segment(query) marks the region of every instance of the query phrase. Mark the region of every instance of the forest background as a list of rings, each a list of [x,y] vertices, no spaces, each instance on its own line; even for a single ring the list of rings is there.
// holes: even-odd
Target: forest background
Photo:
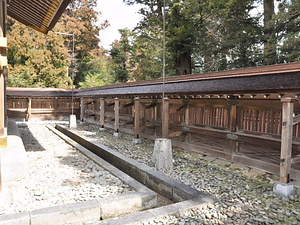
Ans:
[[[164,0],[123,0],[127,5],[140,4],[142,19],[133,30],[123,29],[119,30],[121,38],[112,42],[110,50],[105,49],[99,45],[101,38],[99,31],[109,26],[109,21],[104,21],[98,26],[99,12],[95,11],[97,4],[97,0],[73,0],[55,27],[54,32],[44,35],[25,26],[10,18],[8,22],[8,56],[10,72],[8,86],[19,87],[40,87],[71,88],[73,82],[75,87],[84,88],[109,84],[151,79],[162,77],[163,44],[166,48],[166,76],[170,76],[226,70],[241,68],[300,61],[300,0],[167,0],[164,11]],[[73,42],[73,36],[56,33],[74,34],[74,54],[72,54]],[[162,26],[165,14],[165,40]]]

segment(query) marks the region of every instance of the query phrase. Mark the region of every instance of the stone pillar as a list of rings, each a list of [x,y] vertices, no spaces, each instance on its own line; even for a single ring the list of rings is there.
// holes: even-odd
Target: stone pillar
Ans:
[[[69,128],[73,129],[77,129],[77,126],[76,115],[72,115],[74,114],[70,115],[69,124]]]
[[[163,138],[159,138],[155,140],[155,143],[153,155],[153,164],[156,169],[157,170],[162,172],[163,171],[172,171],[173,169],[173,165],[172,148],[171,139]]]

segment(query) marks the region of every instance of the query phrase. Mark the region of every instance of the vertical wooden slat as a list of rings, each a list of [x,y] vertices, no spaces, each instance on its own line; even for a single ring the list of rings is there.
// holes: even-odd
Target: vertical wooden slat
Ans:
[[[100,124],[100,128],[104,128],[105,124],[105,102],[104,98],[100,98],[100,122],[99,120]]]
[[[162,105],[162,137],[164,138],[168,138],[169,136],[169,98],[165,98],[164,100],[163,98]]]
[[[134,137],[137,139],[139,139],[140,129],[140,98],[138,97],[137,96],[134,100]]]
[[[115,105],[114,109],[115,115],[115,122],[114,124],[115,128],[115,132],[118,133],[119,131],[119,130],[120,126],[119,128],[120,122],[119,124],[120,120],[119,114],[120,106],[120,100],[119,98],[115,98]]]
[[[293,128],[292,130],[293,124],[293,116],[294,104],[292,99],[290,98],[284,98],[280,100],[283,103],[282,108],[282,128],[281,145],[281,149],[280,170],[280,182],[285,183],[289,183],[291,167],[292,144]]]

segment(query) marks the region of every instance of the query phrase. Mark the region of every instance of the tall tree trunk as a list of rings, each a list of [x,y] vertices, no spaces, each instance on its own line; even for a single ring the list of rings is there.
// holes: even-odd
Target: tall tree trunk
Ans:
[[[270,22],[272,18],[275,13],[274,8],[274,0],[264,0],[264,37],[265,35],[264,42],[264,63],[268,65],[273,64],[275,64],[277,60],[276,59],[276,42],[274,32],[271,25],[270,26]]]
[[[191,74],[192,72],[191,64],[192,60],[191,59],[191,55],[188,53],[183,53],[177,58],[176,62],[177,64],[176,69],[177,67],[177,74],[180,75]]]

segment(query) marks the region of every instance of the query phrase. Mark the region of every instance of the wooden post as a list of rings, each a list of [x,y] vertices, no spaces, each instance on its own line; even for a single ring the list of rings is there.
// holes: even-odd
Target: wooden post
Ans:
[[[230,120],[230,131],[233,132],[237,132],[237,106],[238,102],[237,101],[233,101],[229,103],[231,103]],[[227,135],[227,137],[230,141],[231,151],[231,158],[233,162],[234,160],[234,156],[239,152],[240,144],[238,140],[238,136],[234,134],[231,134]]]
[[[140,98],[138,97],[137,96],[134,100],[134,137],[135,139],[139,139],[140,127]]]
[[[101,98],[100,101],[100,128],[103,129],[104,129],[105,121],[105,102],[104,98]]]
[[[154,134],[153,134],[156,138],[157,134],[157,126],[158,112],[158,108],[157,104],[155,105],[153,111],[154,109],[153,121],[154,119]]]
[[[231,105],[230,120],[230,128],[231,132],[236,132],[237,130],[237,105]]]
[[[115,132],[118,133],[119,133],[119,117],[120,119],[119,114],[120,104],[120,100],[119,98],[115,98],[115,109],[114,107],[115,115],[115,125],[114,123],[115,127]]]
[[[280,100],[283,104],[282,109],[282,128],[281,145],[281,149],[280,170],[280,182],[285,183],[289,183],[291,167],[292,144],[293,126],[293,114],[294,106],[293,99],[291,98],[284,98]]]
[[[26,121],[30,120],[31,116],[32,103],[32,99],[30,98],[28,98],[28,104],[27,108]]]
[[[80,101],[80,105],[81,105],[80,109],[81,109],[80,119],[83,123],[84,120],[85,108],[84,102],[84,98],[81,98]]]
[[[6,107],[6,86],[7,66],[7,47],[6,32],[5,23],[6,25],[7,5],[6,0],[0,0],[0,147],[7,147],[7,128]]]
[[[190,123],[190,105],[189,102],[186,106],[185,111],[185,125],[188,127]],[[191,138],[191,133],[188,132],[185,138],[186,143],[187,142],[190,142]]]
[[[162,99],[162,137],[164,138],[168,138],[169,136],[169,98],[165,97],[167,98]]]

